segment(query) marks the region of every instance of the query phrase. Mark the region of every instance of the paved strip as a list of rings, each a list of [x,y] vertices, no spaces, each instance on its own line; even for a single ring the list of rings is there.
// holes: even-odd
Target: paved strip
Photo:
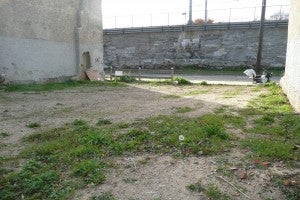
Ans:
[[[184,78],[194,83],[200,83],[204,81],[208,83],[209,84],[215,84],[234,85],[253,85],[252,81],[253,80],[246,76],[232,75],[180,75]],[[279,83],[281,77],[276,77],[271,77],[271,81],[276,82],[274,83]]]

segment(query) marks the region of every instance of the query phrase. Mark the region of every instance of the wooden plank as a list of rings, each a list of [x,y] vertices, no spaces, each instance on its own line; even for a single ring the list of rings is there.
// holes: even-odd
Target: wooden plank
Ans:
[[[103,80],[100,75],[100,72],[97,70],[86,70],[85,72],[88,78],[92,81],[98,81]]]

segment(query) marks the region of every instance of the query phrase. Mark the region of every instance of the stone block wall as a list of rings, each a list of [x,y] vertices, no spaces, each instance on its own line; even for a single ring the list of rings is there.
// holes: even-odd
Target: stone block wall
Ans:
[[[104,63],[108,66],[116,66],[134,68],[138,67],[149,68],[167,68],[171,66],[178,66],[195,65],[201,67],[243,67],[255,65],[257,52],[259,29],[255,28],[220,30],[169,32],[137,33],[104,35]],[[287,36],[287,27],[278,27],[274,28],[265,28],[263,56],[262,64],[266,66],[277,67],[284,67],[285,63]]]

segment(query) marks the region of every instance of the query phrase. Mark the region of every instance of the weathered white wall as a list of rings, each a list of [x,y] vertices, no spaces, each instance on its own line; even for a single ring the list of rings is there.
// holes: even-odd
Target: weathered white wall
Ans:
[[[1,15],[0,20],[0,72],[6,72],[8,81],[15,82],[28,82],[35,81],[40,82],[55,79],[70,77],[80,74],[80,63],[76,62],[77,57],[77,48],[80,52],[85,52],[89,51],[91,55],[91,61],[93,69],[102,70],[103,66],[102,28],[101,9],[101,0],[25,0],[0,0],[0,11]],[[83,5],[82,12],[81,26],[78,27],[78,13],[81,2]],[[79,47],[76,48],[76,40],[75,33],[78,28],[80,31]]]
[[[81,16],[81,27],[77,27],[79,32],[80,54],[81,55],[85,52],[90,52],[92,70],[97,70],[103,73],[103,36],[102,23],[101,0],[83,0],[82,10],[80,14]],[[82,67],[80,70],[84,70]],[[82,58],[80,55],[80,60]],[[82,63],[82,60],[79,61]]]
[[[296,111],[300,112],[300,19],[300,0],[291,0],[291,6],[289,20],[288,43],[287,48],[287,52],[286,67],[285,74],[281,81],[281,84],[289,99],[291,103],[294,107]]]

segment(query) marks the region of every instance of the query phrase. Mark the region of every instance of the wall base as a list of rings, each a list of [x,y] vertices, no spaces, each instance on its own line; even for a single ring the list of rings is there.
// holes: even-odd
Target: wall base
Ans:
[[[290,102],[293,107],[297,113],[300,113],[300,89],[295,87],[294,85],[290,83],[288,78],[287,77],[283,77],[280,81],[280,84],[283,90],[286,94],[289,99]]]

